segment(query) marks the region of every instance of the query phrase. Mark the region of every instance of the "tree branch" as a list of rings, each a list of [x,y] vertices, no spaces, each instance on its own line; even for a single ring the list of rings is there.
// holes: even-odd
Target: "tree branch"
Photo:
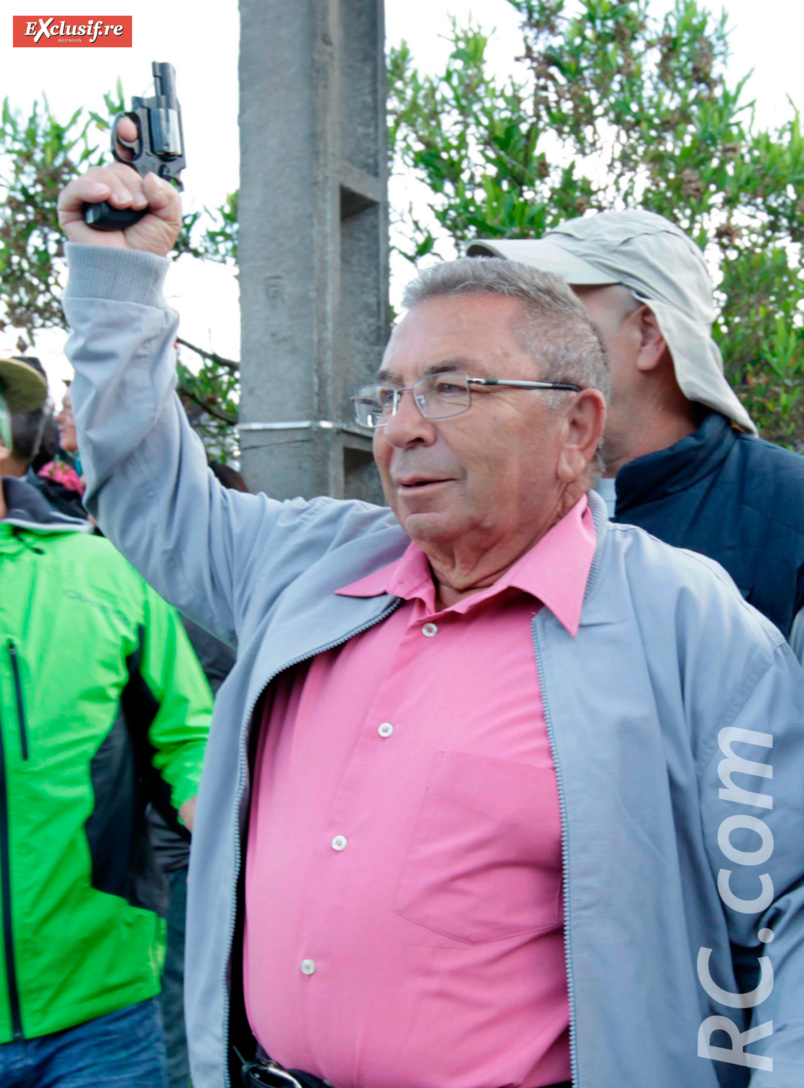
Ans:
[[[180,383],[180,391],[205,412],[215,418],[233,427],[237,423],[238,417],[215,407],[207,403],[184,385]]]
[[[239,362],[222,357],[216,353],[205,350],[191,343],[178,336],[175,342],[189,349],[205,359],[229,370],[233,373],[239,373]]]

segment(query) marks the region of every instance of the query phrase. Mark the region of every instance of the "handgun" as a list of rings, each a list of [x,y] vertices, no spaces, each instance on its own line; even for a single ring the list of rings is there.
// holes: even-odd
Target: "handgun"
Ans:
[[[112,126],[111,138],[112,152],[115,159],[132,167],[143,177],[150,171],[182,188],[180,173],[186,166],[180,106],[176,95],[174,67],[168,63],[152,62],[152,68],[156,94],[150,98],[132,97],[131,110],[116,117]],[[83,220],[92,228],[106,231],[123,230],[137,222],[149,210],[119,209],[105,201],[97,203],[84,203],[83,208]],[[137,126],[137,138],[133,141],[123,141],[117,134],[118,124],[126,116]]]

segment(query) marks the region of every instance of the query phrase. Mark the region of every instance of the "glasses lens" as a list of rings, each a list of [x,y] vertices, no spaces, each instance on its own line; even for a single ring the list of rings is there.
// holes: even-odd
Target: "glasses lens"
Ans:
[[[360,425],[370,428],[374,428],[385,425],[393,413],[394,398],[396,391],[394,387],[389,385],[373,385],[360,388],[354,398],[356,420]]]
[[[455,372],[447,372],[442,374],[430,375],[416,382],[413,387],[413,393],[420,411],[426,418],[435,419],[461,414],[470,407],[470,389],[467,374]]]

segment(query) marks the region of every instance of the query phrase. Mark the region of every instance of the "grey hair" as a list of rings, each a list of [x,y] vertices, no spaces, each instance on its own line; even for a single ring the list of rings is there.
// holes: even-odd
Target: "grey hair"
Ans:
[[[405,289],[402,306],[411,309],[430,299],[485,294],[499,295],[523,302],[523,316],[517,323],[516,331],[524,347],[543,368],[545,380],[570,381],[582,387],[598,389],[608,401],[611,384],[607,357],[599,332],[589,318],[583,306],[561,278],[515,261],[491,257],[487,258],[464,258],[435,265],[421,272]]]

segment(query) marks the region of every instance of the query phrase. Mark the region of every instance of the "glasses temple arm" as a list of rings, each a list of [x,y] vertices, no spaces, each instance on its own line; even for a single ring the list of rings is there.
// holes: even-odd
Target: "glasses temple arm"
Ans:
[[[471,378],[467,379],[470,384],[476,384],[484,386],[499,386],[528,389],[553,389],[580,392],[582,388],[573,383],[563,382],[554,382],[496,379]]]

